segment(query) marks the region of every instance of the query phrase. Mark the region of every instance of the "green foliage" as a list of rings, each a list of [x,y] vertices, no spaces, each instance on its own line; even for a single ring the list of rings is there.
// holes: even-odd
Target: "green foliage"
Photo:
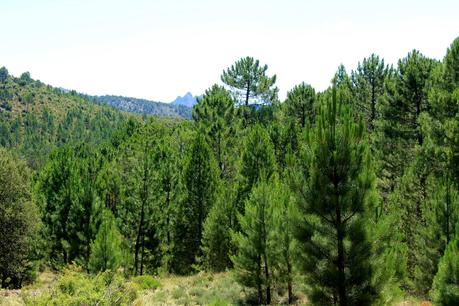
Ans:
[[[180,170],[179,156],[178,153],[177,142],[171,135],[164,135],[158,142],[155,154],[155,159],[157,174],[155,185],[156,187],[157,216],[156,221],[157,226],[156,235],[160,242],[162,260],[162,268],[168,272],[172,272],[172,263],[175,233],[174,226],[178,208],[185,195],[183,184],[181,180],[182,174]]]
[[[273,205],[273,191],[270,184],[260,181],[252,191],[249,198],[245,203],[244,214],[240,214],[238,218],[241,229],[240,232],[232,232],[232,238],[238,250],[236,254],[230,258],[234,265],[235,273],[237,281],[244,286],[256,289],[258,297],[258,304],[270,304],[271,300],[272,272],[272,257],[271,255],[276,246],[269,239],[274,228],[272,215]],[[262,293],[266,290],[266,294]]]
[[[234,103],[228,91],[222,87],[214,84],[210,89],[206,90],[204,95],[193,108],[193,118],[197,125],[199,132],[204,133],[207,141],[212,149],[217,162],[220,173],[220,177],[228,177],[235,171],[231,167],[231,162],[234,158],[230,150],[234,148],[235,134],[237,130],[237,121],[236,110],[234,107]]]
[[[290,117],[295,119],[303,129],[306,125],[306,123],[312,124],[314,121],[314,116],[316,112],[316,94],[314,88],[308,84],[303,83],[295,86],[295,87],[287,93],[287,98],[285,102],[284,101],[286,114]]]
[[[66,93],[31,79],[30,75],[26,73],[21,78],[7,77],[0,84],[0,139],[1,145],[12,150],[25,158],[29,166],[36,170],[41,168],[51,153],[56,147],[71,143],[82,142],[89,144],[98,145],[102,142],[110,140],[124,124],[128,120],[128,116],[105,106],[99,105],[80,96]],[[4,68],[3,74],[8,71]]]
[[[424,299],[438,270],[435,298],[447,295],[449,284],[456,282],[447,274],[456,268],[445,263],[456,260],[445,245],[452,245],[454,226],[458,219],[459,147],[459,92],[457,72],[459,43],[457,38],[451,45],[441,63],[413,51],[392,70],[376,55],[365,58],[349,76],[341,64],[334,77],[334,86],[316,93],[311,86],[301,83],[288,92],[285,103],[277,104],[276,77],[267,76],[267,66],[252,58],[243,58],[222,73],[222,80],[232,91],[215,84],[208,89],[193,110],[193,121],[129,116],[96,103],[95,98],[53,88],[31,78],[27,72],[19,78],[10,77],[6,68],[0,68],[0,145],[8,150],[0,149],[0,232],[0,274],[3,287],[19,287],[31,278],[40,262],[58,269],[74,261],[88,271],[121,270],[125,276],[162,273],[191,273],[197,268],[216,272],[235,267],[235,276],[241,284],[258,290],[258,302],[292,302],[306,291],[310,302],[325,305],[388,305],[403,290]],[[41,304],[130,304],[131,289],[157,287],[157,282],[150,276],[137,277],[131,285],[113,271],[94,276],[74,275],[67,271],[61,280],[62,285],[43,296]],[[242,303],[241,287],[229,280],[214,291],[207,287],[212,281],[204,274],[189,278],[192,287],[162,290],[158,287],[158,303],[198,304]],[[128,109],[133,102],[147,110],[155,108],[143,100],[107,97]],[[35,172],[31,175],[24,164],[13,156],[21,156]],[[123,296],[113,295],[119,287]],[[172,291],[177,298],[164,296]]]
[[[456,226],[456,237],[449,242],[444,255],[440,260],[438,271],[434,279],[431,294],[434,304],[435,305],[450,306],[459,304],[459,226]]]
[[[261,104],[276,102],[278,89],[274,85],[276,81],[276,75],[270,77],[265,74],[269,66],[265,65],[261,66],[259,61],[251,57],[246,57],[240,59],[233,65],[226,70],[224,70],[221,76],[221,81],[230,87],[237,102],[241,105],[248,106],[250,101]]]
[[[384,63],[384,59],[380,59],[378,55],[373,54],[368,58],[364,58],[363,62],[358,64],[356,71],[352,71],[351,76],[353,84],[353,89],[354,95],[357,99],[357,110],[363,114],[370,130],[374,130],[374,122],[378,117],[377,111],[378,107],[377,105],[379,97],[384,94],[384,83],[386,78],[390,77],[391,69]]]
[[[235,214],[233,207],[234,196],[231,193],[231,188],[220,191],[217,201],[212,207],[205,221],[202,236],[202,254],[203,252],[202,264],[205,269],[210,271],[219,272],[223,271],[231,266],[230,256],[232,245],[231,246],[230,231],[233,222],[232,218]]]
[[[434,68],[438,63],[426,57],[416,50],[412,50],[404,59],[399,60],[397,73],[395,75],[395,86],[388,91],[387,100],[387,106],[384,111],[384,122],[385,120],[384,130],[387,138],[400,138],[406,141],[415,141],[422,146],[424,136],[418,120],[422,112],[426,112],[429,106],[427,98],[428,94],[428,80]]]
[[[29,72],[23,72],[18,80],[18,83],[22,86],[24,86],[33,81],[31,77]]]
[[[41,172],[37,180],[36,191],[40,206],[42,210],[42,219],[46,226],[46,231],[49,238],[50,259],[58,263],[66,264],[76,260],[80,261],[86,266],[89,257],[90,243],[94,238],[96,230],[94,226],[98,220],[100,206],[96,198],[94,187],[97,173],[100,169],[103,158],[95,151],[85,145],[64,146],[53,153]]]
[[[240,172],[242,177],[237,200],[239,207],[239,211],[243,211],[242,205],[255,184],[261,179],[269,179],[276,170],[276,164],[273,147],[268,134],[261,125],[256,125],[248,131],[245,139],[244,150],[242,156],[242,163]]]
[[[291,119],[283,124],[280,122],[274,122],[269,125],[269,135],[272,142],[277,163],[279,173],[281,173],[285,170],[287,166],[288,160],[291,155],[296,156],[299,151],[301,139],[301,131],[299,125],[293,120]]]
[[[75,266],[71,266],[63,271],[64,272],[49,291],[37,296],[32,295],[25,297],[26,305],[108,305],[131,305],[137,297],[137,290],[135,285],[127,281],[119,275],[112,272],[106,272],[95,275],[88,275],[81,271],[81,269]]]
[[[156,155],[158,146],[158,140],[164,136],[164,126],[156,122],[150,122],[137,131],[123,146],[116,164],[115,174],[122,183],[120,193],[120,203],[115,214],[120,223],[119,230],[128,242],[128,248],[134,256],[133,261],[128,269],[136,275],[142,275],[145,269],[152,272],[156,269],[160,260],[158,256],[161,251],[158,247],[157,226],[158,215],[156,190],[158,175],[158,160]]]
[[[89,270],[94,273],[103,272],[107,270],[116,271],[121,263],[122,257],[121,242],[122,238],[117,229],[114,218],[111,212],[107,210],[103,210],[102,215],[102,220],[94,241],[91,245],[91,251],[89,259]]]
[[[297,184],[298,202],[303,216],[298,225],[297,237],[302,254],[299,258],[300,269],[304,273],[311,289],[309,296],[313,304],[326,305],[336,303],[340,305],[370,304],[379,296],[371,282],[373,270],[370,260],[371,256],[371,246],[365,226],[365,211],[371,206],[374,177],[368,155],[368,147],[365,141],[363,123],[355,123],[348,107],[337,101],[335,89],[333,98],[321,112],[308,144],[306,169],[299,169],[301,175]]]
[[[196,257],[201,256],[201,245],[204,221],[209,211],[212,207],[216,198],[217,182],[217,169],[211,150],[202,134],[197,134],[193,140],[187,153],[188,157],[184,172],[184,182],[186,190],[186,197],[178,211],[178,217],[175,237],[176,237],[175,247],[176,257],[174,259],[177,273],[186,273],[190,272],[191,265],[195,263]]]
[[[139,275],[141,276],[136,276],[131,279],[132,281],[133,282],[138,285],[140,289],[144,290],[151,289],[156,289],[160,287],[161,287],[161,283],[151,275]]]
[[[9,75],[8,70],[7,71],[6,67],[1,67],[0,70],[0,83],[5,83]]]
[[[37,246],[35,241],[38,237],[37,233],[40,227],[38,210],[31,196],[30,179],[30,171],[27,167],[24,162],[16,158],[9,152],[0,147],[0,262],[0,288],[20,288],[23,282],[32,280],[36,271],[36,262],[34,262],[34,252],[39,251],[33,249]]]
[[[451,91],[458,87],[459,87],[459,36],[453,42],[448,49],[445,57],[443,61],[444,65],[443,76],[447,89]]]
[[[288,186],[276,181],[273,185],[270,191],[272,197],[271,202],[273,223],[269,238],[273,245],[271,252],[273,257],[272,262],[273,277],[278,287],[287,291],[289,304],[293,303],[294,297],[293,288],[294,276],[294,260],[296,257],[297,248],[294,236],[296,226],[300,214],[294,201],[293,195]]]
[[[425,220],[425,226],[420,226],[419,235],[416,240],[418,247],[416,251],[417,266],[415,272],[415,278],[418,291],[426,295],[432,285],[432,281],[437,271],[439,259],[443,255],[447,245],[454,238],[455,226],[459,220],[459,195],[454,185],[448,177],[435,182],[435,188],[423,209]]]

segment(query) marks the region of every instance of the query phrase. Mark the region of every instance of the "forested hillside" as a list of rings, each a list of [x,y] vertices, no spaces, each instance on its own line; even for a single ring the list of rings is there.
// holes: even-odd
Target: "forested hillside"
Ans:
[[[0,283],[3,288],[20,288],[34,282],[39,271],[52,269],[58,276],[55,284],[40,294],[24,294],[24,303],[43,305],[122,305],[163,303],[229,305],[235,304],[394,305],[405,299],[424,301],[424,305],[459,305],[459,41],[457,37],[448,48],[442,60],[431,59],[414,49],[392,67],[377,55],[371,54],[350,70],[340,66],[326,91],[318,92],[305,81],[290,89],[284,102],[279,100],[275,77],[264,63],[250,57],[242,58],[221,73],[222,85],[212,84],[193,108],[191,120],[141,120],[58,91],[33,80],[26,74],[18,78],[9,77],[3,68],[0,75],[1,90],[0,213]],[[173,282],[174,275],[189,276],[195,286],[210,292],[211,282],[220,286],[206,298],[197,290],[180,288],[165,296],[168,288],[160,282]],[[227,271],[227,283],[219,278]]]
[[[132,116],[127,115],[108,107],[96,104],[82,97],[74,92],[64,92],[31,78],[29,73],[23,73],[19,78],[9,75],[8,71],[4,66],[0,71],[0,146],[7,148],[23,157],[33,169],[39,169],[55,147],[70,143],[83,142],[89,144],[96,144],[114,137],[117,132]]]
[[[161,116],[170,116],[191,119],[191,107],[187,105],[178,104],[172,103],[167,103],[151,101],[143,99],[132,98],[119,96],[106,95],[102,96],[95,96],[91,98],[98,102],[112,106],[122,111],[144,114],[156,115]]]

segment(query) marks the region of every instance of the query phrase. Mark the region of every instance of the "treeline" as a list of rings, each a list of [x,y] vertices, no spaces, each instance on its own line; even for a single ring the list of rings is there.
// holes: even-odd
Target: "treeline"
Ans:
[[[349,73],[340,65],[329,89],[318,93],[308,84],[302,83],[289,90],[286,101],[277,100],[276,76],[268,76],[268,67],[249,57],[240,60],[223,72],[221,79],[225,86],[212,85],[193,108],[193,121],[141,122],[134,119],[125,121],[99,145],[75,143],[65,145],[53,152],[42,168],[29,179],[27,167],[6,151],[1,154],[1,174],[4,178],[13,172],[15,180],[2,179],[5,196],[0,229],[15,228],[2,233],[0,272],[3,287],[18,287],[33,275],[37,263],[58,268],[74,262],[91,273],[108,270],[134,275],[165,273],[186,274],[201,270],[214,271],[232,270],[237,280],[253,292],[253,303],[272,304],[284,294],[292,304],[299,289],[306,291],[309,301],[316,305],[386,305],[403,293],[431,299],[437,305],[457,305],[459,301],[459,193],[459,37],[449,47],[442,61],[432,60],[414,49],[393,68],[373,53]]]

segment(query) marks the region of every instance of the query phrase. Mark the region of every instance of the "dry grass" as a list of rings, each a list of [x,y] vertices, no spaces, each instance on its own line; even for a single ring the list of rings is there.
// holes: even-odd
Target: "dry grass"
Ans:
[[[0,306],[7,306],[25,305],[22,296],[22,291],[26,292],[32,296],[36,296],[40,294],[44,291],[49,289],[57,278],[58,274],[48,270],[46,270],[41,273],[33,284],[25,286],[22,290],[10,290],[0,289]]]
[[[142,290],[139,294],[139,298],[132,304],[136,306],[169,305],[212,305],[216,306],[231,305],[247,305],[249,300],[254,299],[250,291],[245,290],[238,284],[235,281],[229,272],[212,274],[208,273],[200,273],[190,276],[163,275],[158,279],[161,284],[157,289]],[[25,293],[30,296],[37,296],[44,292],[48,291],[53,285],[58,276],[57,273],[50,271],[44,271],[39,276],[34,284],[25,287],[21,290],[0,290],[0,306],[14,306],[25,305],[22,297]],[[411,297],[407,297],[397,301],[393,306],[433,306],[429,301],[422,301]],[[307,300],[305,296],[299,293],[296,305],[307,305]],[[285,296],[276,296],[276,302],[280,304],[287,302]]]

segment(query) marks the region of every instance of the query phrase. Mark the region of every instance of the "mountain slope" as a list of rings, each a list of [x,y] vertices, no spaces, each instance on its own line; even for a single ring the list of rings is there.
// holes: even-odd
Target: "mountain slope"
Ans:
[[[92,97],[95,101],[112,106],[120,110],[128,112],[148,114],[162,116],[166,116],[179,117],[189,119],[191,118],[191,108],[186,105],[179,104],[165,103],[152,101],[141,99],[119,96],[106,95],[102,96],[96,96]]]
[[[31,79],[29,74],[24,74],[19,78],[8,75],[5,69],[0,80],[0,145],[9,149],[25,158],[31,167],[36,169],[40,167],[54,148],[63,144],[73,142],[83,142],[96,145],[109,140],[116,135],[118,129],[123,128],[130,118],[136,120],[134,115],[126,114],[107,106],[94,103],[73,91],[67,93],[36,80]]]

